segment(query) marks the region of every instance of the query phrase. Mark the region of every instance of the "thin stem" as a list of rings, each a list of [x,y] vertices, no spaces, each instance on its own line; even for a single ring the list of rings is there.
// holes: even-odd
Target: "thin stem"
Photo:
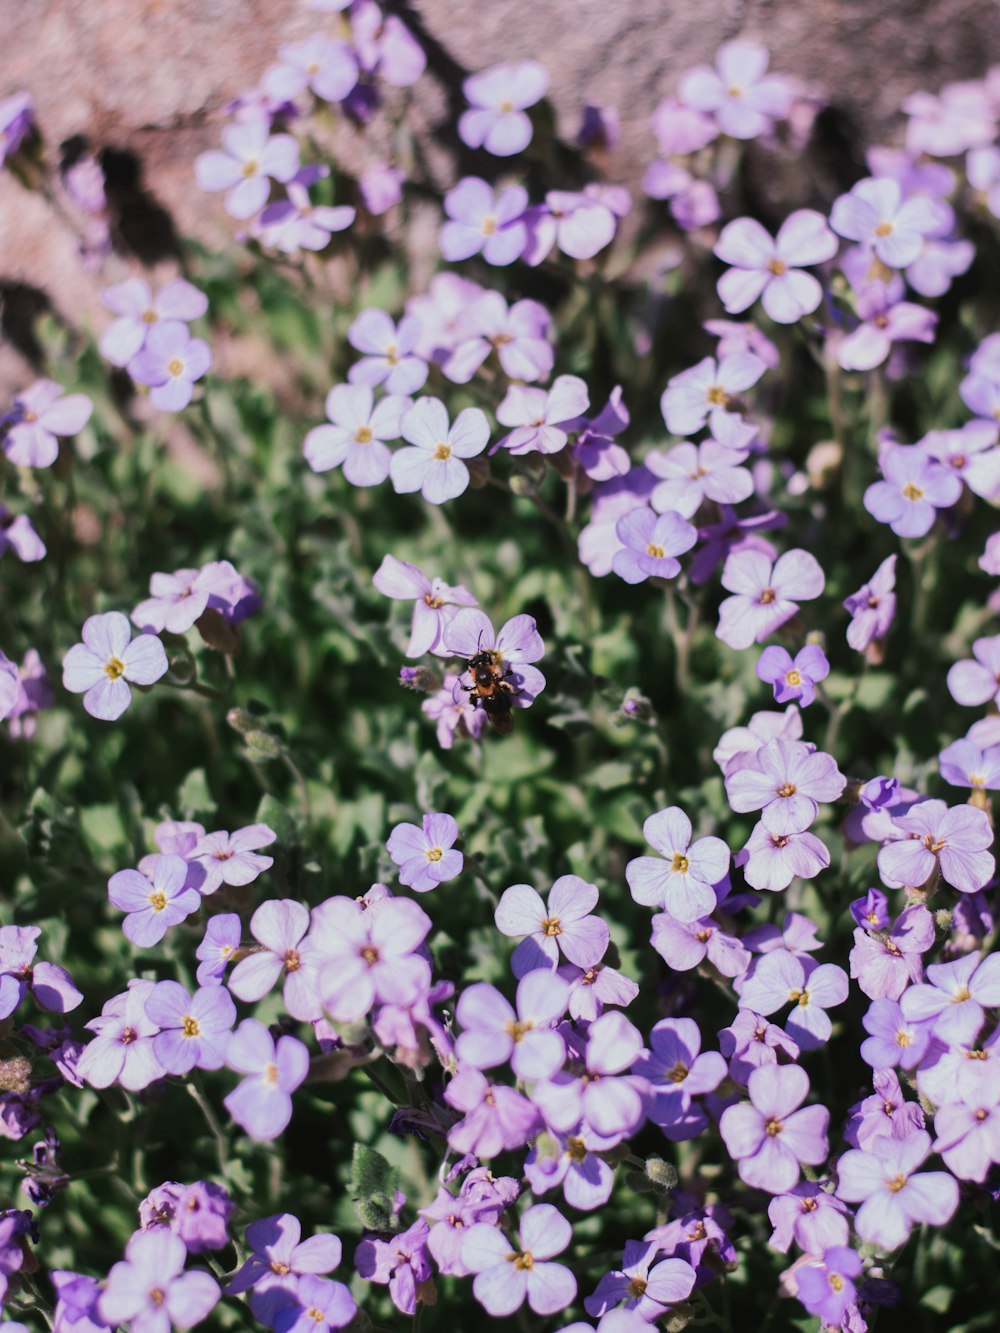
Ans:
[[[220,1173],[225,1177],[229,1158],[229,1145],[226,1135],[214,1113],[210,1103],[196,1083],[189,1080],[185,1085],[189,1093],[200,1109],[215,1142]]]

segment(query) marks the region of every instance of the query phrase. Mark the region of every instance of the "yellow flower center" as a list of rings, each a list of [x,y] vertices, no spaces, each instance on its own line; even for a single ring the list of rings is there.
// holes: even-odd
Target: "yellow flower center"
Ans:
[[[559,935],[563,932],[558,916],[550,918],[544,918],[541,923],[544,935],[548,937],[554,937]]]
[[[437,863],[443,858],[443,850],[439,847],[435,847],[425,850],[425,857],[428,862]]]
[[[497,225],[496,217],[488,216],[482,219],[481,226],[481,234],[487,237],[491,235],[496,231]]]
[[[662,559],[666,556],[664,546],[652,543],[648,543],[646,550],[646,554],[656,559]]]
[[[197,1019],[190,1015],[185,1015],[183,1021],[182,1029],[185,1037],[190,1038],[198,1038],[201,1034],[201,1030]]]
[[[451,445],[445,442],[441,442],[436,445],[434,452],[434,458],[438,460],[444,461],[451,457],[452,451]]]
[[[241,174],[246,178],[251,178],[258,174],[260,167],[259,161],[255,158],[251,157],[245,161],[241,169]]]
[[[769,261],[768,268],[771,273],[776,276],[782,276],[787,270],[787,264],[776,258]]]
[[[713,385],[708,388],[706,395],[707,402],[713,405],[724,407],[728,404],[729,398],[723,386],[721,385]]]
[[[142,321],[147,324],[153,324],[158,318],[157,313],[152,309],[147,308],[142,315]]]
[[[363,961],[370,967],[379,961],[379,953],[377,949],[369,945],[361,951],[360,955]]]
[[[399,362],[398,350],[395,344],[391,344],[386,348],[385,357],[389,364],[393,366],[397,365]]]
[[[520,1042],[526,1034],[534,1029],[534,1023],[529,1020],[514,1020],[505,1024],[505,1030],[512,1038],[515,1044]]]
[[[168,900],[165,894],[161,890],[157,890],[150,894],[148,900],[151,908],[156,912],[161,912],[166,908]]]
[[[265,1066],[264,1074],[265,1081],[271,1086],[277,1086],[278,1082],[278,1065],[271,1063]]]
[[[902,493],[905,498],[912,502],[916,502],[922,499],[924,495],[924,490],[916,485],[912,482],[908,482],[903,488]]]
[[[582,1139],[578,1137],[574,1136],[567,1139],[566,1153],[572,1161],[579,1163],[585,1160],[587,1153],[587,1149]]]
[[[182,375],[184,370],[184,362],[175,356],[167,363],[166,368],[167,372],[173,377],[178,377]]]
[[[797,687],[802,685],[803,679],[801,671],[794,667],[786,673],[786,683],[790,686]]]
[[[355,442],[365,445],[371,443],[373,439],[373,432],[369,426],[360,426],[355,433]]]
[[[106,675],[113,681],[122,677],[125,673],[126,667],[124,662],[116,655],[112,655],[105,664],[103,669]]]
[[[667,1074],[667,1078],[671,1083],[680,1084],[685,1080],[689,1073],[688,1067],[679,1060],[672,1069]]]
[[[775,1139],[783,1130],[783,1125],[780,1119],[776,1117],[772,1117],[766,1122],[765,1129],[768,1136]]]
[[[786,782],[776,790],[776,795],[781,798],[788,799],[796,793],[796,785],[790,782]]]
[[[774,589],[769,587],[762,590],[759,599],[759,604],[764,605],[769,605],[776,601],[777,595]]]
[[[294,949],[289,948],[284,954],[283,961],[286,972],[290,973],[298,971],[301,966],[301,961],[299,953]]]
[[[897,1045],[902,1048],[908,1047],[911,1043],[911,1035],[907,1032],[902,1030],[897,1032],[895,1040]]]
[[[905,1187],[906,1183],[906,1178],[902,1173],[896,1176],[887,1180],[886,1183],[891,1192],[897,1193]]]
[[[646,1290],[648,1284],[646,1280],[639,1276],[635,1276],[631,1280],[627,1288],[629,1295],[634,1298],[638,1298],[642,1297]]]
[[[671,862],[671,869],[674,873],[687,874],[689,870],[690,863],[688,858],[680,852],[675,852]]]
[[[882,219],[877,225],[875,229],[875,234],[880,237],[888,237],[894,230],[894,224],[888,220]]]
[[[844,1288],[844,1280],[841,1275],[834,1273],[828,1274],[828,1281],[831,1288],[838,1293]]]
[[[533,1254],[530,1252],[520,1252],[507,1257],[513,1261],[515,1269],[529,1271],[533,1268],[534,1264]]]

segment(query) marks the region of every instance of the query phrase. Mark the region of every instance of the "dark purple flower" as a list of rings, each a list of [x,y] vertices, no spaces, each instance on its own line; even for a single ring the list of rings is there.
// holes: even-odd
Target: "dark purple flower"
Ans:
[[[630,1241],[625,1244],[622,1269],[605,1274],[592,1295],[584,1299],[584,1306],[590,1316],[603,1316],[624,1300],[624,1309],[634,1311],[650,1325],[666,1313],[668,1307],[685,1301],[695,1286],[695,1271],[689,1263],[679,1258],[667,1258],[658,1263],[653,1262],[661,1248],[657,1243]]]
[[[797,1269],[796,1276],[798,1298],[810,1314],[819,1316],[825,1325],[834,1326],[841,1325],[847,1310],[856,1301],[857,1289],[853,1280],[861,1275],[863,1266],[860,1256],[853,1250],[844,1246],[835,1246],[824,1250],[821,1262],[809,1264]]]
[[[772,686],[776,703],[783,704],[794,701],[806,708],[815,698],[815,685],[829,674],[829,662],[819,645],[807,644],[794,658],[783,648],[776,646],[766,647],[755,665],[758,678]]]

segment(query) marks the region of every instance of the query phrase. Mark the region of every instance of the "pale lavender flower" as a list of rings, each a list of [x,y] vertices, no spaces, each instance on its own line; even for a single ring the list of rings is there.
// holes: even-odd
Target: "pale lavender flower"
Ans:
[[[922,537],[929,532],[935,520],[937,511],[956,504],[962,493],[961,481],[952,471],[929,457],[919,445],[908,446],[889,444],[881,453],[880,464],[884,479],[869,486],[864,495],[864,507],[879,521],[888,524],[897,535],[905,537]]]
[[[849,646],[862,653],[873,643],[885,638],[894,620],[896,611],[895,578],[896,557],[895,552],[883,561],[867,583],[842,603],[852,618],[846,633]]]
[[[417,1307],[417,1286],[431,1278],[434,1270],[427,1251],[429,1224],[420,1218],[405,1231],[387,1240],[377,1237],[363,1237],[355,1252],[354,1263],[358,1274],[370,1282],[388,1285],[390,1297],[395,1307],[403,1314],[413,1315]]]
[[[388,163],[377,163],[362,172],[358,178],[358,185],[365,208],[374,216],[380,216],[401,201],[406,176],[401,169]]]
[[[499,1083],[491,1083],[482,1072],[464,1064],[446,1086],[444,1096],[449,1105],[465,1113],[463,1118],[448,1131],[448,1143],[455,1152],[473,1153],[479,1159],[489,1159],[504,1150],[508,1151],[523,1147],[540,1128],[539,1112],[533,1103],[509,1086]]]
[[[392,394],[375,403],[372,388],[365,384],[337,385],[326,396],[325,410],[330,423],[314,428],[306,435],[303,454],[313,471],[322,472],[342,464],[345,477],[354,486],[365,487],[380,484],[389,474],[392,455],[385,442],[400,438],[402,417],[411,405],[409,398],[399,394]]]
[[[967,240],[944,240],[926,235],[919,258],[905,268],[905,278],[910,287],[921,296],[932,298],[944,295],[950,288],[955,277],[965,274],[972,265],[976,251],[972,242]]]
[[[782,836],[804,832],[815,819],[820,801],[835,801],[846,787],[846,779],[837,768],[833,757],[821,751],[813,751],[802,742],[777,740],[767,742],[756,754],[753,767],[745,767],[729,774],[725,780],[730,807],[740,813],[762,810],[761,821],[769,832]]]
[[[997,498],[1000,491],[1000,449],[996,448],[1000,425],[995,421],[968,421],[963,427],[952,430],[931,431],[919,442],[928,454],[956,473],[973,493],[989,500]]]
[[[996,218],[1000,218],[1000,151],[995,145],[975,147],[968,152],[966,159],[966,173],[969,184],[977,191],[989,212]]]
[[[320,958],[316,949],[305,937],[311,923],[308,907],[296,900],[272,899],[261,904],[250,919],[250,932],[262,947],[248,952],[236,966],[229,982],[229,990],[240,1000],[255,1001],[267,995],[280,980],[284,977],[283,1002],[288,1013],[304,1022],[320,1018],[320,1009],[316,996]]]
[[[674,971],[686,971],[696,967],[707,957],[710,964],[723,976],[737,977],[746,972],[751,960],[750,954],[738,938],[726,933],[710,918],[704,917],[688,923],[681,923],[665,912],[653,916],[651,945]]]
[[[455,383],[468,383],[494,350],[507,378],[531,382],[547,379],[554,363],[554,352],[549,336],[552,321],[549,312],[536,301],[524,299],[509,307],[499,292],[489,291],[472,300],[464,314],[459,338],[442,363],[443,373]]]
[[[813,1049],[826,1043],[832,1031],[832,1024],[826,1010],[847,1000],[849,986],[847,973],[834,964],[817,965],[812,959],[803,960],[783,950],[776,950],[760,957],[752,975],[744,980],[740,998],[740,1006],[768,1016],[790,1002],[794,1007],[785,1020],[787,1030],[802,1050]]]
[[[849,1223],[850,1211],[840,1199],[811,1182],[801,1182],[786,1194],[775,1196],[768,1205],[768,1216],[774,1231],[768,1242],[769,1246],[781,1253],[787,1253],[794,1240],[806,1253],[817,1254],[829,1246],[848,1243],[850,1228]]]
[[[1000,1006],[1000,954],[991,954],[984,959],[976,952],[947,963],[931,964],[927,969],[927,984],[911,985],[903,994],[900,1003],[904,1017],[911,1021],[927,1023],[933,1035],[948,1044],[972,1043],[979,1034],[985,1019],[985,1011]]]
[[[445,259],[450,262],[461,261],[481,252],[486,262],[495,266],[509,265],[524,252],[528,240],[526,227],[521,220],[528,203],[527,191],[520,186],[511,186],[499,193],[479,177],[466,177],[444,196],[444,209],[449,219],[442,227],[440,234],[440,248]]]
[[[811,209],[800,209],[787,218],[773,239],[760,223],[750,217],[739,218],[723,228],[714,250],[715,255],[733,267],[718,280],[717,289],[727,313],[738,314],[748,309],[760,298],[766,313],[777,323],[791,324],[817,309],[822,299],[822,287],[816,278],[802,269],[825,262],[837,252],[838,244],[823,215]]]
[[[242,220],[260,211],[268,200],[271,178],[283,184],[291,181],[299,169],[299,148],[295,138],[286,134],[270,135],[270,121],[264,116],[254,116],[225,127],[222,136],[223,149],[205,152],[195,160],[195,175],[200,188],[207,191],[226,190],[225,208],[231,217]]]
[[[809,1078],[800,1066],[765,1065],[751,1071],[748,1081],[750,1101],[729,1107],[722,1113],[719,1128],[730,1156],[737,1161],[740,1177],[748,1184],[772,1194],[786,1194],[799,1181],[800,1163],[817,1166],[824,1161],[828,1153],[827,1131],[829,1112],[823,1105],[800,1108],[809,1090]]]
[[[992,1166],[1000,1161],[1000,1080],[994,1078],[974,1100],[953,1100],[937,1109],[935,1116],[936,1141],[934,1147],[950,1170],[960,1179],[983,1183]]]
[[[486,615],[478,609],[463,608],[452,619],[445,632],[446,646],[449,653],[469,659],[482,652],[492,652],[498,666],[510,672],[509,680],[516,692],[511,698],[512,707],[528,707],[545,687],[545,676],[532,664],[544,655],[544,645],[533,617],[523,614],[510,618],[497,633]]]
[[[630,414],[623,400],[621,386],[615,386],[606,405],[594,418],[582,418],[578,436],[574,446],[574,457],[588,477],[595,481],[604,481],[629,473],[630,461],[627,451],[613,440],[630,425]]]
[[[429,503],[439,504],[458,497],[468,488],[470,476],[465,460],[482,453],[489,441],[490,428],[485,414],[476,407],[465,407],[450,425],[445,405],[437,398],[424,397],[402,415],[400,428],[403,438],[413,447],[401,449],[392,456],[389,470],[394,491],[405,494],[419,491]]]
[[[845,1153],[838,1163],[838,1196],[848,1202],[861,1203],[855,1221],[858,1237],[884,1250],[895,1250],[905,1242],[914,1224],[919,1222],[941,1227],[950,1220],[958,1205],[958,1187],[954,1178],[946,1172],[916,1173],[931,1151],[931,1138],[925,1131],[918,1131],[902,1139],[881,1136],[872,1143],[870,1151],[854,1149]]]
[[[514,885],[505,890],[496,909],[495,920],[498,931],[507,936],[524,936],[511,958],[511,969],[518,978],[537,968],[555,969],[562,956],[583,969],[598,963],[603,956],[610,938],[609,928],[603,920],[590,914],[598,900],[598,888],[575,875],[563,875],[552,884],[547,907],[535,889],[526,884]]]
[[[994,371],[987,374],[973,372],[959,383],[959,393],[964,403],[975,416],[992,422],[1000,419],[1000,383]]]
[[[616,210],[609,205],[618,201],[594,194],[592,186],[581,193],[554,190],[547,193],[544,204],[528,210],[524,216],[529,241],[522,257],[528,265],[536,266],[544,261],[554,246],[573,259],[590,259],[612,242],[617,226]]]
[[[855,945],[850,954],[851,977],[857,979],[860,990],[872,999],[883,998],[897,1001],[907,986],[923,979],[922,955],[932,948],[935,940],[934,920],[927,908],[920,904],[913,904],[904,910],[893,924],[874,922],[874,932],[870,923],[854,932]]]
[[[198,569],[180,569],[171,574],[161,572],[152,574],[150,582],[150,597],[138,604],[132,614],[132,620],[143,632],[182,634],[191,628],[208,607],[210,592]]]
[[[295,1299],[300,1277],[327,1273],[339,1266],[342,1258],[342,1247],[339,1238],[331,1234],[318,1234],[301,1241],[301,1224],[293,1214],[280,1214],[257,1220],[246,1228],[246,1242],[251,1254],[225,1287],[225,1294],[230,1295],[250,1291],[250,1308],[258,1319],[266,1323],[274,1312]],[[347,1296],[346,1287],[340,1290]]]
[[[568,1268],[548,1261],[567,1248],[572,1239],[572,1226],[551,1204],[535,1204],[521,1215],[519,1227],[519,1248],[515,1249],[499,1229],[487,1223],[477,1223],[468,1229],[462,1241],[462,1259],[468,1270],[476,1274],[473,1285],[474,1295],[490,1314],[498,1317],[513,1313],[526,1301],[537,1315],[551,1315],[567,1307],[574,1299],[577,1289],[576,1279]]]
[[[942,157],[956,156],[973,147],[991,142],[996,136],[996,110],[991,104],[988,84],[982,80],[945,84],[938,95],[923,91],[912,93],[901,105],[909,117],[905,146],[914,157],[924,153]]]
[[[301,249],[318,252],[326,248],[333,234],[351,226],[356,217],[356,209],[348,205],[330,206],[312,204],[308,188],[319,179],[329,174],[328,169],[314,166],[302,168],[286,186],[287,198],[267,205],[251,230],[263,245],[294,255]]]
[[[7,1018],[30,990],[40,1007],[49,1012],[66,1013],[76,1008],[84,999],[68,972],[58,965],[43,961],[35,963],[37,940],[41,932],[39,927],[0,926],[0,1018]]]
[[[192,997],[177,981],[160,981],[154,986],[146,1001],[146,1013],[159,1029],[152,1039],[154,1055],[168,1073],[183,1075],[196,1067],[208,1070],[220,1069],[225,1062],[226,1051],[233,1025],[236,1020],[236,1008],[227,990],[223,986],[213,985],[197,989]]]
[[[797,1298],[809,1313],[820,1318],[824,1326],[842,1325],[849,1309],[858,1299],[858,1289],[853,1280],[862,1276],[863,1260],[854,1250],[843,1244],[825,1249],[821,1260],[796,1268]]]
[[[109,1326],[129,1324],[136,1333],[170,1333],[173,1327],[188,1328],[202,1321],[218,1302],[221,1294],[217,1283],[209,1273],[200,1270],[182,1271],[188,1254],[184,1242],[169,1230],[138,1230],[127,1243],[124,1259],[112,1267],[97,1303],[97,1311],[101,1320]]]
[[[263,88],[277,102],[290,102],[308,88],[317,98],[332,103],[344,101],[357,86],[359,75],[357,60],[351,43],[332,39],[320,34],[315,34],[303,40],[278,46],[279,63],[268,70],[262,81]]]
[[[944,780],[953,786],[975,790],[1000,790],[1000,744],[983,750],[967,739],[963,739],[954,742],[941,751],[939,758],[939,769]]]
[[[995,873],[995,859],[988,849],[993,843],[993,832],[986,812],[968,805],[949,808],[941,800],[926,800],[913,804],[905,814],[893,818],[893,825],[903,836],[886,843],[878,853],[878,867],[884,883],[891,887],[905,885],[916,888],[925,884],[938,868],[946,881],[959,892],[972,893],[984,887]]]
[[[948,689],[957,703],[967,706],[977,706],[990,702],[1000,705],[1000,635],[976,639],[972,649],[974,659],[963,659],[950,667],[947,678]]]
[[[611,1009],[589,1026],[585,1047],[581,1038],[571,1045],[571,1062],[566,1070],[533,1085],[532,1097],[551,1129],[566,1133],[573,1132],[582,1124],[600,1137],[618,1140],[636,1131],[644,1121],[650,1092],[648,1081],[640,1075],[625,1075],[624,1071],[634,1064],[643,1047],[642,1034],[618,1011]]]
[[[504,447],[512,454],[521,455],[536,451],[545,454],[556,453],[566,445],[571,422],[585,413],[589,405],[589,396],[586,384],[576,376],[563,375],[556,378],[550,390],[511,385],[496,412],[498,422],[513,429],[495,445],[492,452]]]
[[[122,870],[113,875],[108,883],[109,899],[114,906],[128,914],[122,924],[123,934],[138,947],[149,947],[162,939],[168,929],[201,908],[201,896],[196,888],[187,886],[188,864],[181,856],[161,855],[156,859],[151,878],[132,869]]]
[[[697,529],[678,513],[673,511],[658,515],[651,509],[635,508],[618,520],[615,534],[622,545],[614,554],[612,562],[613,571],[628,584],[637,584],[651,577],[674,579],[681,572],[681,564],[675,557],[691,549],[696,544],[698,537]]]
[[[276,1043],[265,1025],[252,1017],[244,1020],[230,1036],[226,1047],[225,1062],[228,1067],[245,1076],[238,1086],[224,1098],[224,1105],[238,1125],[256,1141],[270,1141],[281,1135],[292,1118],[292,1094],[304,1081],[309,1071],[309,1052],[302,1042],[289,1035],[281,1036]]]
[[[719,48],[714,69],[700,65],[686,71],[677,90],[680,101],[691,108],[714,116],[721,132],[737,139],[754,139],[770,131],[774,120],[786,117],[792,105],[793,91],[788,81],[777,76],[766,76],[770,55],[763,46],[732,40]]]
[[[77,1075],[93,1087],[104,1088],[116,1083],[131,1092],[140,1090],[164,1075],[165,1071],[154,1053],[152,1039],[159,1029],[146,1012],[146,1002],[154,986],[154,982],[134,979],[125,993],[115,996],[104,1005],[101,1016],[90,1021],[86,1027],[96,1034],[77,1061]]]
[[[454,843],[460,837],[458,826],[453,817],[447,814],[424,814],[421,827],[407,822],[395,825],[386,844],[388,852],[399,869],[399,881],[419,893],[426,892],[462,873],[464,861],[463,853],[454,849]]]
[[[351,367],[347,375],[351,384],[373,388],[383,384],[390,395],[410,395],[418,391],[427,380],[428,364],[414,352],[421,333],[419,320],[406,315],[397,326],[386,312],[376,307],[361,311],[348,330],[348,342],[365,356]]]
[[[752,550],[736,551],[727,558],[722,577],[722,586],[734,595],[725,599],[720,606],[717,635],[733,649],[742,649],[761,642],[796,614],[800,601],[813,599],[821,594],[825,585],[825,574],[813,555],[801,549],[786,551],[774,564],[763,552]]]
[[[648,817],[642,827],[645,839],[661,856],[645,856],[633,859],[626,865],[626,876],[633,898],[641,904],[664,909],[679,922],[691,922],[710,914],[716,907],[716,895],[712,886],[719,883],[728,872],[730,855],[728,846],[719,838],[711,836],[692,841],[692,823],[680,807],[672,806]]]
[[[238,830],[231,834],[226,830],[217,831],[200,838],[190,853],[190,858],[201,865],[205,873],[205,880],[198,886],[203,895],[214,893],[223,883],[240,886],[249,884],[273,864],[273,858],[259,855],[257,850],[274,842],[277,836],[266,824],[256,824]]]
[[[435,721],[437,740],[440,747],[445,750],[452,749],[456,735],[464,735],[476,741],[487,726],[487,716],[484,710],[473,705],[469,694],[462,684],[462,676],[450,673],[445,675],[441,689],[422,702],[421,711]]]
[[[128,362],[128,372],[134,381],[151,387],[150,401],[155,408],[167,411],[180,411],[192,400],[194,383],[203,377],[212,364],[211,350],[204,340],[192,337],[186,325],[177,320],[158,322],[150,328],[144,347]]]
[[[760,821],[755,827],[745,845],[735,857],[735,865],[742,867],[746,881],[753,889],[779,892],[787,889],[793,878],[812,879],[830,864],[829,851],[820,839],[808,831],[781,835],[769,831]]]
[[[728,1074],[723,1056],[715,1051],[701,1052],[701,1034],[695,1021],[689,1018],[663,1019],[655,1025],[650,1035],[650,1049],[643,1052],[633,1066],[634,1072],[649,1079],[653,1094],[649,1115],[650,1120],[659,1125],[670,1140],[695,1138],[707,1125],[705,1117],[693,1104],[693,1098],[714,1091]]]
[[[821,648],[814,644],[808,644],[793,659],[786,649],[776,646],[770,646],[763,651],[756,665],[756,673],[761,680],[773,686],[775,702],[782,704],[795,701],[805,708],[815,699],[815,685],[829,674],[829,663]]]
[[[856,312],[861,322],[858,327],[837,343],[836,353],[838,364],[846,370],[869,370],[883,363],[889,356],[895,342],[902,341],[933,343],[938,316],[924,307],[908,302],[891,299],[887,286],[881,282],[874,282],[865,286],[856,299]]]
[[[706,320],[702,326],[705,330],[720,340],[716,354],[720,360],[735,352],[749,352],[763,360],[768,369],[775,370],[780,366],[780,355],[776,346],[753,322],[745,322],[721,320]]]
[[[445,630],[459,606],[476,606],[476,598],[462,585],[450,586],[438,578],[431,579],[415,566],[387,554],[372,579],[375,588],[385,596],[397,600],[414,600],[414,605],[410,639],[406,651],[408,657],[419,657],[428,652],[445,655]]]
[[[237,913],[222,913],[209,919],[202,940],[197,947],[195,956],[200,960],[196,975],[199,987],[221,981],[227,967],[239,949],[242,937],[241,919]]]
[[[780,1026],[768,1022],[766,1018],[748,1009],[740,1009],[731,1025],[718,1033],[721,1054],[729,1061],[729,1076],[739,1085],[745,1086],[752,1071],[764,1066],[796,1061],[800,1053],[798,1045]]]
[[[14,156],[28,137],[34,132],[35,124],[33,103],[29,93],[21,91],[0,100],[0,167],[10,157]]]
[[[754,490],[753,478],[747,470],[740,466],[746,459],[746,450],[730,448],[710,438],[698,444],[684,443],[664,452],[654,450],[645,457],[645,464],[653,474],[661,479],[652,494],[651,505],[658,514],[674,510],[685,518],[692,518],[706,499],[722,504],[736,504],[748,498]]]
[[[568,1005],[569,1015],[577,1021],[593,1022],[603,1011],[606,1005],[628,1006],[640,992],[638,985],[616,969],[602,962],[583,969],[573,964],[563,964],[557,971],[571,984]]]
[[[372,76],[395,87],[408,87],[417,81],[426,68],[426,56],[422,46],[415,36],[398,16],[387,12],[372,0],[351,5],[350,22],[353,42],[362,69]]]
[[[131,629],[128,619],[120,611],[89,617],[82,629],[83,642],[72,647],[63,658],[63,686],[72,693],[84,693],[84,708],[93,716],[106,721],[114,721],[127,709],[131,701],[130,683],[142,686],[152,685],[166,673],[169,664],[163,645],[155,635],[141,634],[131,640]]]
[[[763,360],[748,351],[736,351],[722,357],[718,362],[712,357],[703,358],[699,363],[671,378],[660,400],[661,411],[668,429],[674,434],[687,435],[695,434],[707,423],[714,438],[729,447],[742,448],[753,438],[757,428],[745,427],[734,409],[736,398],[759,380],[767,368]],[[734,419],[745,437],[727,435],[727,430],[731,432]]]
[[[642,465],[594,487],[590,521],[581,531],[578,541],[578,550],[581,561],[595,577],[603,577],[611,572],[614,554],[621,546],[616,534],[617,520],[631,510],[647,503],[657,481],[652,473]]]
[[[724,732],[712,756],[726,777],[738,768],[753,765],[753,760],[762,745],[773,739],[800,740],[803,732],[801,713],[796,704],[789,704],[783,712],[762,711],[753,714],[748,725],[731,728]]]
[[[186,322],[201,317],[208,310],[208,300],[204,293],[182,279],[176,279],[163,285],[154,297],[149,285],[144,279],[135,277],[106,289],[101,294],[102,303],[118,317],[102,333],[99,343],[101,354],[117,367],[123,368],[142,350],[153,325],[162,320]]]
[[[992,1090],[1000,1081],[1000,1040],[995,1029],[984,1042],[974,1041],[956,1043],[933,1040],[917,1072],[917,1086],[922,1097],[939,1107],[955,1099],[972,1105],[990,1101]]]
[[[876,998],[861,1022],[869,1036],[861,1045],[860,1052],[863,1059],[876,1070],[898,1067],[911,1069],[922,1061],[931,1038],[930,1032],[925,1024],[906,1019],[898,1002],[894,999]]]
[[[22,562],[31,563],[43,559],[47,553],[45,545],[28,516],[24,514],[16,515],[0,503],[0,557],[10,548]]]
[[[654,1264],[654,1260],[662,1249],[656,1242],[627,1241],[624,1249],[622,1269],[609,1272],[602,1277],[592,1295],[584,1299],[584,1307],[592,1317],[606,1315],[623,1300],[622,1310],[633,1312],[648,1326],[655,1323],[668,1312],[668,1307],[686,1300],[694,1288],[696,1277],[694,1268],[684,1259],[671,1257]]]
[[[551,1076],[562,1066],[566,1052],[563,1038],[553,1029],[566,1012],[570,986],[556,973],[540,968],[525,974],[517,985],[516,1010],[495,987],[477,982],[463,991],[456,1006],[456,1018],[462,1030],[455,1047],[458,1059],[479,1069],[492,1068],[509,1060],[516,1077],[529,1082]]]
[[[877,258],[890,268],[901,269],[916,260],[922,249],[924,237],[937,231],[946,217],[941,204],[925,196],[904,197],[900,184],[891,178],[865,178],[834,202],[830,217],[830,225],[837,234],[870,247]]]
[[[532,140],[532,124],[524,109],[537,103],[546,93],[548,86],[548,72],[535,60],[493,66],[466,79],[463,84],[463,91],[470,107],[460,116],[458,129],[461,140],[471,148],[483,148],[494,156],[509,157],[522,152]]]
[[[431,928],[431,918],[413,901],[394,897],[381,903],[377,912],[361,910],[353,898],[336,897],[314,910],[311,940],[320,949],[325,960],[318,989],[322,1004],[336,1022],[349,1022],[364,1018],[376,1003],[409,1004],[430,987],[430,965],[417,951]]]
[[[3,434],[3,448],[9,460],[17,466],[44,468],[54,464],[59,452],[58,437],[67,437],[77,434],[89,420],[93,410],[93,402],[84,394],[65,394],[64,388],[52,381],[41,379],[14,397],[11,411],[0,420],[0,431],[7,430]]]

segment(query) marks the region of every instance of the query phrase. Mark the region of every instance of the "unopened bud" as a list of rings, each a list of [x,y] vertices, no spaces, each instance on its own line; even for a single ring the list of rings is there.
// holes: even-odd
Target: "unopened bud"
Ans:
[[[0,1091],[7,1093],[14,1093],[23,1094],[28,1092],[30,1088],[31,1062],[22,1057],[16,1057],[11,1059],[0,1061]]]
[[[238,652],[240,645],[240,637],[237,628],[229,623],[221,613],[210,607],[194,622],[206,645],[231,656]]]
[[[277,738],[265,732],[257,730],[248,732],[245,735],[248,757],[254,762],[262,762],[280,757],[283,752],[283,747]]]
[[[674,1165],[657,1156],[653,1155],[647,1159],[645,1165],[645,1171],[648,1179],[660,1188],[666,1191],[672,1191],[678,1183],[678,1174]]]

